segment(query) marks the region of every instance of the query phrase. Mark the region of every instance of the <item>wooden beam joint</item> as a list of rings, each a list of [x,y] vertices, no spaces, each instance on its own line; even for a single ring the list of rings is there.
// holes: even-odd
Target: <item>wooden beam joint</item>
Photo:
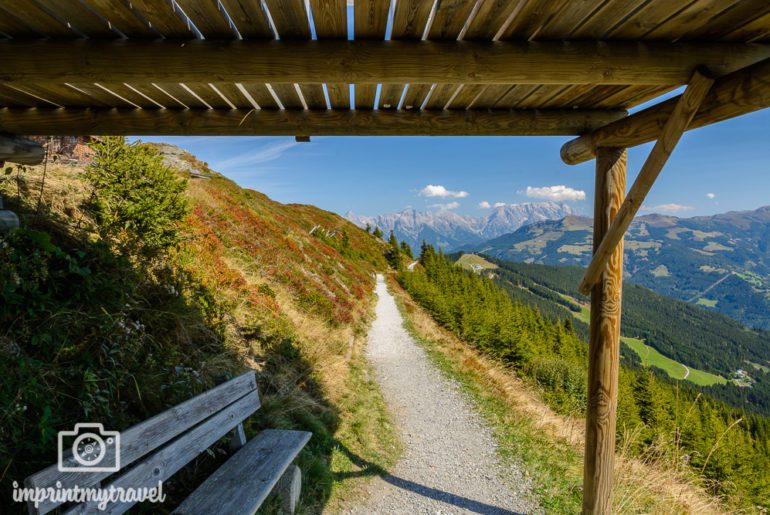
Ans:
[[[594,285],[598,283],[607,266],[610,258],[621,243],[625,233],[668,159],[714,83],[714,79],[710,77],[704,72],[696,71],[684,93],[680,96],[670,117],[665,124],[659,138],[650,153],[620,209],[596,250],[580,285],[580,291],[585,294],[589,293]]]

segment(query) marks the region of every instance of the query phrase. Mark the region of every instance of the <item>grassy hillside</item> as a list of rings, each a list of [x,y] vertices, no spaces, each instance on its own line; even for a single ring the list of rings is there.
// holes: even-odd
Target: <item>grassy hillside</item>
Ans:
[[[0,461],[3,511],[20,510],[21,506],[7,506],[10,484],[56,461],[56,433],[80,421],[103,422],[109,429],[122,430],[249,368],[257,371],[263,407],[246,425],[250,437],[263,427],[303,428],[315,433],[299,461],[305,477],[304,509],[311,512],[352,495],[357,484],[394,460],[399,448],[384,405],[361,354],[373,304],[373,273],[385,267],[384,243],[335,215],[310,206],[280,204],[255,191],[244,190],[188,154],[160,146],[186,183],[187,214],[178,226],[180,243],[152,261],[118,250],[103,238],[95,220],[83,209],[83,201],[91,198],[91,187],[84,182],[83,167],[56,164],[16,170],[2,184],[7,208],[20,212],[24,228],[0,239],[0,374],[4,379],[0,388],[1,422]],[[169,506],[189,492],[202,476],[222,462],[224,453],[204,454],[168,485]]]

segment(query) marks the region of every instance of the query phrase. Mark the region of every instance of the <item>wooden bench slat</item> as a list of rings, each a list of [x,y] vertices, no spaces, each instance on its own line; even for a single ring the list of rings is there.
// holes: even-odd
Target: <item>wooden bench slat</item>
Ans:
[[[282,430],[265,430],[249,442],[229,460],[216,471],[172,513],[180,515],[206,515],[214,513],[221,515],[234,515],[253,514],[264,501],[288,467],[311,437],[310,432]]]
[[[132,427],[121,433],[120,465],[124,468],[214,414],[251,392],[255,392],[256,406],[255,410],[259,408],[255,371],[249,371],[235,378]],[[112,473],[108,472],[60,472],[57,463],[27,478],[24,483],[29,487],[39,487],[43,488],[55,486],[58,480],[64,489],[76,486],[86,487],[95,485]],[[37,512],[42,514],[47,513],[61,504],[47,500],[39,505]],[[71,455],[65,459],[65,465],[76,466],[74,459]]]
[[[259,408],[260,404],[257,392],[253,391],[175,440],[162,449],[148,457],[104,488],[117,487],[131,488],[156,487],[159,481],[165,481],[179,470],[236,427]],[[110,503],[104,511],[97,510],[97,502],[79,505],[65,513],[70,514],[99,513],[104,514],[122,514],[136,503]]]

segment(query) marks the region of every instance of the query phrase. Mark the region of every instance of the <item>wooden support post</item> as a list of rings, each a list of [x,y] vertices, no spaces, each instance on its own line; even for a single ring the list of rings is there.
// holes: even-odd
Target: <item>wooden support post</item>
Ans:
[[[579,290],[586,295],[599,280],[605,267],[632,221],[665,164],[712,86],[715,80],[697,71],[696,70],[687,88],[678,101],[660,136],[642,167],[638,176],[630,190],[627,198],[620,207],[618,215],[599,242],[594,241],[595,250],[593,258],[587,269]]]
[[[583,514],[609,514],[611,509],[617,404],[623,256],[623,245],[622,240],[614,250],[598,284],[593,287],[591,297],[588,390],[584,471]],[[627,150],[618,148],[599,148],[597,152],[594,221],[593,238],[595,252],[604,237],[617,213],[625,195],[627,158]]]
[[[15,136],[4,135],[0,135],[0,164],[4,161],[8,161],[21,164],[36,165],[42,162],[44,157],[44,151],[43,147],[40,143]]]

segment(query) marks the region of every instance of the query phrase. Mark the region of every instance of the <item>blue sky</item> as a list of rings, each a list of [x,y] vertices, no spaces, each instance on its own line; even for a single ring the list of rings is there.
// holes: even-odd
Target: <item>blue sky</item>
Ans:
[[[567,137],[313,137],[311,143],[296,143],[288,137],[141,137],[145,141],[165,141],[185,148],[242,186],[260,191],[281,202],[309,203],[342,214],[350,210],[360,214],[380,214],[412,207],[420,210],[450,208],[461,214],[479,215],[485,212],[480,203],[518,203],[548,199],[564,199],[581,212],[590,214],[592,210],[594,161],[575,166],[563,165],[558,152]],[[770,203],[770,109],[686,133],[656,183],[643,209],[682,216],[690,216],[756,208]],[[651,148],[650,144],[631,149],[629,155],[629,187]]]

